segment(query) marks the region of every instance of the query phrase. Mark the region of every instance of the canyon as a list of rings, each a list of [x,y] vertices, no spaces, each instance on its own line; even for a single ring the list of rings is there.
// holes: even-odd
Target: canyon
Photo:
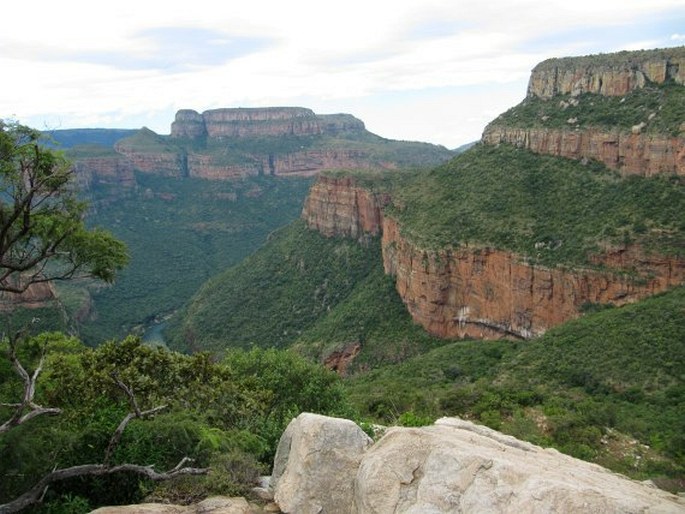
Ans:
[[[428,250],[418,247],[405,237],[397,220],[383,213],[383,208],[391,202],[390,193],[377,193],[363,187],[353,177],[333,177],[321,176],[313,186],[305,203],[302,216],[308,226],[328,237],[339,236],[360,239],[366,236],[380,236],[384,271],[395,278],[397,290],[413,319],[431,334],[444,338],[467,337],[490,339],[506,336],[525,339],[540,335],[550,328],[581,315],[583,308],[590,304],[624,305],[685,282],[685,259],[649,254],[637,245],[614,248],[592,257],[592,268],[550,268],[536,264],[530,259],[512,252],[490,247],[469,246]]]

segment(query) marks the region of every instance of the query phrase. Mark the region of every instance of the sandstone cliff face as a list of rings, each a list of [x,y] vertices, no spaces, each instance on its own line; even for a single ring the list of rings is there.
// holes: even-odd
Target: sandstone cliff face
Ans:
[[[550,328],[579,316],[583,305],[590,303],[623,305],[665,290],[685,281],[685,260],[648,255],[636,247],[615,249],[593,257],[592,262],[611,271],[584,269],[547,268],[533,265],[517,254],[492,248],[465,248],[428,251],[418,248],[402,236],[396,219],[383,215],[383,208],[391,201],[388,194],[376,194],[360,185],[351,177],[320,177],[312,188],[304,206],[302,217],[309,227],[327,236],[361,237],[382,234],[382,255],[385,272],[395,277],[397,290],[413,319],[433,335],[446,338],[469,337],[488,339],[506,336],[529,338],[543,333]]]
[[[670,79],[680,84],[685,83],[685,47],[638,52],[623,52],[606,56],[594,56],[558,59],[550,59],[541,63],[534,68],[528,86],[528,95],[546,98],[566,94],[576,95],[584,93],[593,93],[611,96],[622,96],[635,89],[643,87],[649,82],[660,84]]]
[[[47,281],[42,283],[35,283],[31,285],[22,293],[15,293],[4,291],[0,291],[0,312],[4,312],[11,311],[18,308],[35,309],[53,305],[57,297],[55,290],[52,284]]]
[[[86,190],[95,185],[103,184],[119,186],[123,188],[129,188],[136,185],[132,161],[123,156],[109,156],[107,157],[79,158],[74,163],[73,167],[80,189]]]
[[[614,268],[616,272],[558,268],[550,269],[529,264],[516,254],[491,248],[472,248],[448,249],[432,252],[419,249],[402,237],[396,220],[386,217],[383,224],[382,248],[385,272],[396,277],[396,287],[413,318],[429,332],[440,337],[460,337],[495,338],[505,335],[527,338],[544,333],[547,329],[579,316],[581,305],[589,303],[609,303],[620,305],[635,301],[681,283],[685,280],[685,260],[644,255],[639,248],[620,249],[595,258],[595,263]]]
[[[585,158],[595,159],[604,163],[608,168],[616,170],[625,175],[635,175],[651,176],[664,173],[669,174],[685,175],[685,136],[673,137],[654,134],[638,134],[616,131],[609,132],[598,129],[575,130],[571,129],[551,129],[497,126],[487,126],[482,138],[484,143],[491,144],[507,143],[530,150],[537,153],[554,155],[579,160]]]
[[[316,230],[328,237],[338,235],[347,237],[358,238],[364,235],[377,235],[381,233],[383,215],[381,210],[389,203],[390,198],[388,194],[375,193],[365,188],[358,186],[356,180],[351,177],[320,177],[312,188],[305,202],[302,216],[309,227]]]
[[[228,108],[205,111],[201,114],[191,110],[179,110],[171,127],[171,136],[175,138],[188,138],[193,139],[205,136],[212,138],[236,138],[291,135],[298,136],[320,135],[325,133],[334,134],[345,131],[364,130],[364,123],[352,116],[343,114],[331,115],[316,115],[311,109],[296,107],[270,107],[266,108]]]

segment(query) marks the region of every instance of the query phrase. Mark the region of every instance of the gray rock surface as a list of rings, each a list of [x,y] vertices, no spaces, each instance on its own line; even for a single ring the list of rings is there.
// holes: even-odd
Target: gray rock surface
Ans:
[[[283,512],[300,514],[337,513],[349,513],[354,501],[353,485],[362,456],[372,441],[356,424],[349,420],[304,413],[291,421],[280,440],[275,459],[273,473],[270,484],[274,491],[274,499]]]
[[[442,418],[433,426],[418,428],[392,428],[364,455],[355,482],[355,504],[351,512],[368,514],[381,513],[561,513],[685,513],[685,505],[677,497],[613,473],[599,466],[566,456],[554,450],[541,448],[487,428],[454,418]]]

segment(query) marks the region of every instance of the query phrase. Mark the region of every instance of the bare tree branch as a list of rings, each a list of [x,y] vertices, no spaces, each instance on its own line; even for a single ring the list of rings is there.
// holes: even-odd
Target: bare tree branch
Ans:
[[[175,467],[169,471],[160,473],[154,470],[152,466],[146,466],[131,464],[125,464],[114,466],[108,466],[104,464],[91,464],[75,466],[56,470],[43,477],[35,486],[18,498],[8,503],[0,505],[0,514],[9,514],[17,512],[37,502],[47,487],[53,483],[70,478],[86,476],[101,476],[121,472],[135,473],[154,481],[161,481],[168,480],[181,475],[205,475],[209,470],[205,468],[182,467],[190,460],[186,457]]]
[[[101,476],[121,472],[128,472],[144,476],[153,481],[161,481],[168,480],[180,475],[202,475],[208,472],[208,468],[183,467],[193,460],[185,456],[174,468],[166,472],[158,472],[153,469],[153,465],[122,464],[113,466],[109,463],[127,425],[132,419],[150,417],[167,408],[168,404],[141,411],[131,388],[121,381],[117,374],[113,372],[112,376],[118,387],[124,391],[133,411],[126,415],[120,423],[111,438],[105,453],[105,458],[103,464],[88,464],[56,469],[46,475],[28,491],[11,502],[0,505],[0,514],[8,514],[17,512],[33,504],[41,501],[47,489],[52,483],[71,478],[85,476]],[[37,378],[42,370],[43,357],[31,376],[21,364],[16,354],[16,343],[21,336],[21,331],[11,338],[9,357],[15,369],[24,382],[24,397],[21,403],[2,405],[14,407],[15,411],[9,420],[0,426],[0,434],[4,433],[28,420],[43,414],[57,415],[62,410],[41,407],[33,402]],[[32,409],[22,417],[22,412],[28,407]]]
[[[9,359],[18,375],[20,376],[24,384],[23,400],[19,403],[11,404],[5,404],[15,409],[13,413],[7,421],[0,425],[0,434],[7,432],[11,429],[41,415],[57,415],[61,413],[61,409],[57,408],[48,408],[40,406],[34,402],[36,383],[38,377],[43,367],[44,357],[41,357],[39,364],[30,376],[19,360],[16,354],[16,347],[18,338],[22,335],[18,333],[10,339]],[[25,412],[27,408],[29,411]]]

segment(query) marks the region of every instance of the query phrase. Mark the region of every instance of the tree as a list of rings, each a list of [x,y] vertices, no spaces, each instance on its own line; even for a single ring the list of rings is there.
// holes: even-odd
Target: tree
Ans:
[[[104,230],[88,229],[84,222],[86,204],[77,199],[72,167],[62,154],[43,145],[41,133],[26,126],[0,120],[0,290],[21,293],[34,283],[67,279],[79,276],[89,276],[111,282],[117,273],[129,261],[125,245]]]
[[[31,284],[87,276],[110,282],[129,260],[125,245],[103,230],[87,228],[84,222],[86,203],[77,200],[72,168],[62,154],[41,144],[41,133],[26,126],[0,121],[0,291],[23,293]],[[29,491],[10,502],[0,505],[0,514],[15,512],[39,501],[47,487],[54,482],[80,476],[100,476],[124,471],[143,475],[153,480],[164,480],[182,474],[206,474],[206,469],[184,467],[188,460],[185,456],[176,467],[165,473],[156,472],[149,466],[126,464],[112,465],[111,458],[125,428],[132,419],[148,417],[167,407],[163,405],[142,411],[130,387],[113,374],[112,379],[129,400],[131,411],[121,422],[112,436],[102,463],[55,469],[41,478]],[[9,347],[8,360],[21,379],[23,392],[19,402],[1,405],[12,410],[9,420],[0,423],[0,435],[43,415],[59,415],[60,409],[39,406],[34,400],[37,381],[43,366],[42,357],[32,374],[23,366],[16,351],[24,336],[24,330],[6,335]]]

